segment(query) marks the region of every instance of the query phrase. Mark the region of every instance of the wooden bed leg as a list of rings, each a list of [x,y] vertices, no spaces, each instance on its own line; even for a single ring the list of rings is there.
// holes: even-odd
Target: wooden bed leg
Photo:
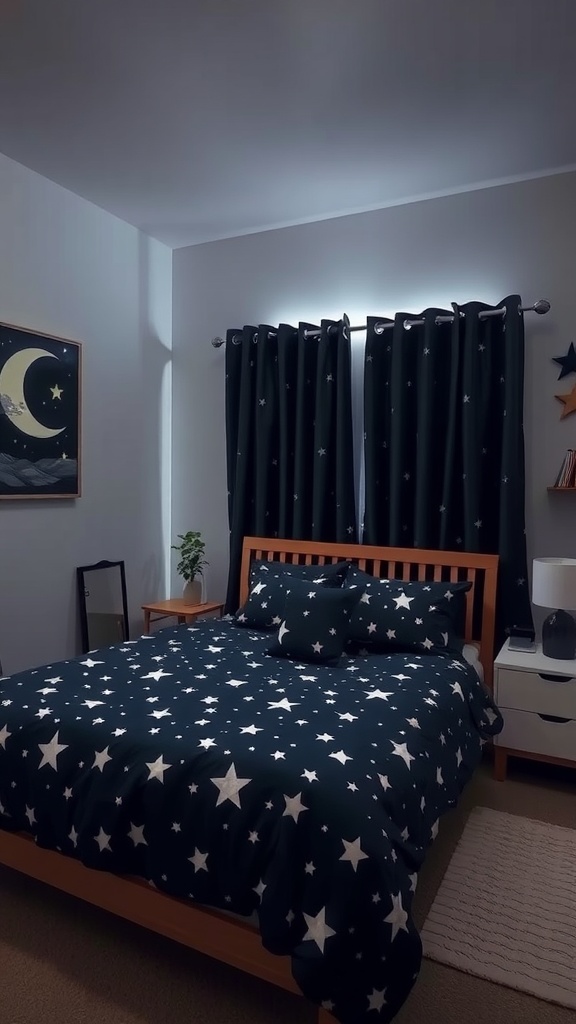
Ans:
[[[501,782],[506,780],[507,770],[507,754],[506,750],[494,744],[494,777],[496,780]]]

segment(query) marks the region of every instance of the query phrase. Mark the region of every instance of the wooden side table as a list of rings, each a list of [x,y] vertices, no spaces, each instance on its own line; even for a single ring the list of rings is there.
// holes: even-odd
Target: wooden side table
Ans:
[[[141,606],[144,613],[144,632],[149,635],[151,622],[168,617],[176,617],[179,625],[189,621],[194,621],[199,617],[216,612],[221,617],[225,603],[208,602],[192,604],[181,598],[175,598],[145,604]],[[150,618],[153,612],[155,618]]]

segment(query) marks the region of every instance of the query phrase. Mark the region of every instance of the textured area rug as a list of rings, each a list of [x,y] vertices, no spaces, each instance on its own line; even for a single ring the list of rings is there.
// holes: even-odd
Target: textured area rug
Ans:
[[[478,806],[471,813],[422,930],[424,956],[468,973],[529,993],[537,997],[576,1009],[576,829],[562,827]]]

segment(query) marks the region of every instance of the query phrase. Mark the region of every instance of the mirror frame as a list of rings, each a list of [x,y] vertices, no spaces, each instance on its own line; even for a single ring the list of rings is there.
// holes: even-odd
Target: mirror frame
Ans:
[[[88,622],[85,593],[86,586],[83,574],[94,570],[119,567],[120,571],[124,627],[124,642],[129,640],[129,625],[127,595],[124,560],[116,561],[102,560],[94,564],[77,567],[76,572],[80,617],[81,639],[82,653],[90,652]]]

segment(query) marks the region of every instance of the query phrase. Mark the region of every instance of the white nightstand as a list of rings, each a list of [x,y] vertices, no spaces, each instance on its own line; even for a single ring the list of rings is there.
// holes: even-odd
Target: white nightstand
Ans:
[[[539,644],[534,654],[510,651],[507,640],[494,663],[494,697],[504,719],[503,731],[495,738],[495,778],[501,781],[505,780],[509,755],[576,767],[576,661],[562,661],[545,657]]]

